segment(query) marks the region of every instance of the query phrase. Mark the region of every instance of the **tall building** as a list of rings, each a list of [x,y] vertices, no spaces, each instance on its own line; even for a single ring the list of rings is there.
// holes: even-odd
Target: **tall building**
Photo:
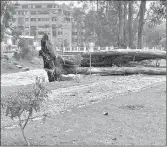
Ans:
[[[26,3],[19,3],[15,5],[14,17],[13,22],[13,26],[17,27],[24,33],[21,35],[27,35],[34,36],[36,41],[40,43],[42,37],[44,33],[47,33],[54,46],[71,46],[72,42],[72,27],[71,16],[72,18],[71,10],[68,6],[64,4],[60,5],[57,4],[53,1],[35,1],[26,1]]]
[[[77,24],[77,22],[72,21],[72,45],[75,46],[85,46],[85,39],[84,34],[85,32],[84,23],[81,22],[80,24]]]

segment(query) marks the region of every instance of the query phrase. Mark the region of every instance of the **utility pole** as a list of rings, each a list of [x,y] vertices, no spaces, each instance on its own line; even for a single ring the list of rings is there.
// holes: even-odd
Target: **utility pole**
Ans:
[[[93,51],[94,47],[94,42],[91,42],[90,45],[89,49],[90,57],[90,77],[91,75],[91,65],[92,67],[91,62],[92,62],[91,59],[92,61],[91,52]]]

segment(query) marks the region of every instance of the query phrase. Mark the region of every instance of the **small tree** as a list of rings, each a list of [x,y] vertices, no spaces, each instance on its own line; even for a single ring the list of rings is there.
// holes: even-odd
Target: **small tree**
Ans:
[[[42,82],[44,82],[44,80],[40,78],[37,77],[36,80],[35,84],[29,89],[23,89],[17,92],[15,97],[11,96],[8,98],[7,99],[5,98],[2,103],[2,109],[3,107],[6,111],[6,116],[9,116],[13,121],[13,118],[18,118],[19,121],[18,121],[21,131],[23,137],[28,146],[30,145],[29,141],[28,141],[24,131],[26,126],[27,126],[28,122],[31,118],[34,112],[34,110],[37,112],[39,112],[43,102],[47,100],[49,92],[50,91],[46,89]],[[22,119],[23,116],[27,118]],[[42,115],[46,117],[48,115]],[[25,114],[26,116],[23,115]]]

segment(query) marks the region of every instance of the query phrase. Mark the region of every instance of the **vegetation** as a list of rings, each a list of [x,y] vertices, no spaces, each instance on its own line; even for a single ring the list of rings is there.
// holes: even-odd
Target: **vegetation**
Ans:
[[[25,129],[30,119],[32,119],[34,112],[38,112],[40,111],[43,104],[47,100],[49,92],[43,84],[44,80],[42,78],[38,78],[37,76],[35,84],[31,87],[28,88],[30,89],[19,90],[14,98],[13,95],[12,95],[7,98],[6,97],[2,97],[2,108],[5,109],[6,109],[6,116],[10,117],[13,121],[14,118],[18,118],[18,124],[21,130],[22,135],[27,145],[31,145],[30,144],[25,135]],[[45,117],[48,115],[44,114],[44,118]]]
[[[151,39],[150,42],[145,42],[145,35],[146,37],[148,32],[145,29],[146,26],[153,27],[159,27],[157,26],[163,23],[167,24],[164,20],[166,16],[166,1],[149,2],[150,7],[146,7],[148,2],[147,0],[141,1],[82,1],[78,2],[83,4],[82,7],[74,9],[73,16],[75,21],[78,28],[80,28],[81,24],[85,27],[85,33],[84,33],[86,41],[89,42],[89,37],[93,38],[94,41],[97,46],[115,46],[119,48],[142,48],[145,46],[149,47],[155,45],[155,42],[151,45]],[[160,41],[156,46],[159,46]],[[79,41],[79,36],[77,38]]]

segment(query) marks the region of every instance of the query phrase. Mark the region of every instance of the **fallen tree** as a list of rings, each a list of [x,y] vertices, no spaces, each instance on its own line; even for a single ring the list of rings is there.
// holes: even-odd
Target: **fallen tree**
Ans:
[[[88,74],[90,73],[89,68],[78,68],[81,63],[82,66],[86,58],[86,64],[89,65],[88,60],[89,62],[89,53],[86,53],[82,54],[82,59],[80,56],[78,60],[76,56],[73,60],[65,59],[54,52],[54,50],[49,40],[48,35],[45,34],[42,39],[41,42],[41,50],[39,51],[39,55],[43,57],[44,67],[46,71],[48,76],[49,82],[54,81],[60,80],[62,76],[62,74],[72,74],[77,73],[84,74]],[[99,64],[100,66],[107,65],[112,66],[113,64],[116,65],[120,66],[125,63],[127,63],[133,59],[134,62],[134,57],[141,60],[144,59],[153,59],[151,58],[160,59],[166,59],[166,52],[162,51],[157,51],[135,50],[125,50],[119,49],[114,51],[106,52],[98,52],[92,53],[92,59],[94,63],[92,61],[92,65],[96,64],[96,61],[100,60]],[[91,73],[93,74],[108,75],[120,75],[139,74],[143,74],[162,75],[166,75],[166,68],[158,68],[138,67],[113,67],[111,68],[91,68]]]
[[[122,66],[127,65],[129,61],[137,61],[148,60],[152,60],[156,59],[157,60],[162,59],[166,59],[166,51],[148,50],[144,50],[126,49],[119,49],[115,50],[106,52],[93,52],[91,53],[92,59],[92,66],[97,67],[103,67],[105,66],[110,67],[114,65],[118,66],[118,67]],[[83,53],[82,55],[83,61],[82,59],[81,66],[84,67],[88,67],[90,62],[89,59],[90,53]]]
[[[49,82],[56,81],[60,80],[62,76],[62,74],[66,74],[75,73],[76,71],[75,67],[74,62],[70,61],[71,60],[66,60],[60,56],[55,53],[51,43],[50,42],[47,34],[45,34],[41,40],[41,50],[39,52],[39,56],[42,56],[44,65],[44,68],[47,73]]]
[[[156,59],[166,59],[166,51],[155,50],[151,50],[135,49],[118,49],[114,50],[105,52],[92,52],[91,55],[94,56],[104,56],[102,57],[106,56],[104,57],[111,56],[128,56],[126,57],[131,56],[133,57],[134,55],[137,59],[137,57],[143,58]],[[88,57],[90,53],[82,53],[82,57]]]
[[[140,74],[157,75],[166,75],[166,68],[161,68],[145,67],[119,67],[103,68],[97,68],[93,67],[91,68],[91,72],[92,74],[109,75],[123,75]],[[90,68],[86,68],[82,67],[83,68],[77,69],[79,74],[86,74],[86,75],[90,74]]]

